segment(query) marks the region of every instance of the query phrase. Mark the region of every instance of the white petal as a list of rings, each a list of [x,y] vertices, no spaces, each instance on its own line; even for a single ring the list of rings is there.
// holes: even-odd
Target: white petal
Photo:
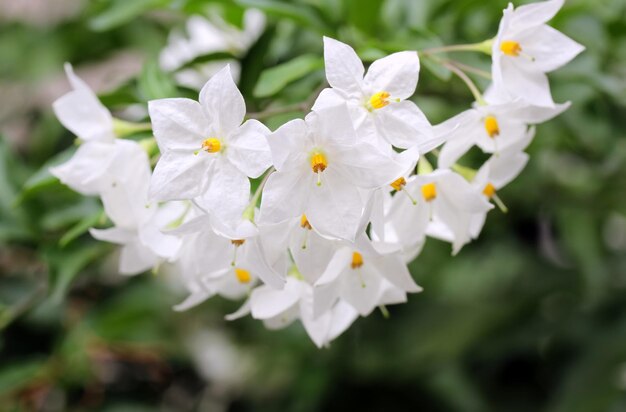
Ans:
[[[267,223],[278,223],[288,219],[301,216],[304,211],[309,198],[310,182],[312,176],[294,171],[287,172],[275,172],[271,174],[267,181],[262,193],[262,197],[259,221]]]
[[[132,242],[122,247],[120,258],[120,264],[119,269],[121,274],[133,275],[141,273],[155,266],[159,258],[146,247],[137,242]]]
[[[74,73],[70,64],[65,64],[66,73],[74,90],[57,99],[53,104],[53,108],[56,115],[59,120],[66,128],[79,137],[84,140],[109,139],[114,139],[112,117],[110,113],[102,104],[90,88],[80,79]]]
[[[419,108],[412,101],[400,101],[402,102],[392,103],[385,107],[374,112],[373,114],[376,125],[379,132],[388,142],[397,147],[402,148],[408,148],[417,145],[422,153],[425,152],[427,147],[432,148],[434,137],[432,127],[429,122]]]
[[[190,152],[184,151],[168,151],[162,155],[154,169],[150,185],[149,195],[150,199],[162,201],[171,200],[179,200],[193,199],[202,193],[207,183],[208,173],[214,159],[208,158],[208,154],[201,152],[196,155]]]
[[[332,308],[332,318],[330,327],[327,338],[330,341],[335,339],[345,331],[358,317],[358,312],[344,301],[340,301]]]
[[[490,203],[485,200],[483,196],[479,195],[471,185],[462,177],[456,173],[446,171],[439,175],[437,185],[442,197],[449,201],[450,204],[454,206],[455,210],[464,211],[470,213],[478,213],[486,211],[493,207]],[[437,197],[441,196],[438,192]]]
[[[530,63],[534,69],[544,72],[550,72],[559,68],[566,64],[584,50],[584,47],[567,36],[547,25],[543,25],[533,29],[529,34],[520,39],[524,52],[533,57],[534,61]]]
[[[312,180],[307,189],[310,193],[310,201],[305,207],[305,214],[313,226],[323,235],[341,239],[354,240],[361,219],[363,204],[357,188],[336,172],[329,168],[323,172],[321,184],[317,186]]]
[[[461,158],[475,143],[475,133],[470,133],[464,136],[457,136],[457,139],[449,140],[442,148],[437,163],[439,168],[448,168],[455,164],[457,160]]]
[[[364,79],[364,83],[368,90],[374,93],[385,91],[389,93],[393,99],[398,98],[402,100],[406,99],[414,93],[418,80],[420,68],[420,64],[417,52],[413,51],[398,52],[377,60],[370,65]]]
[[[372,260],[371,264],[378,269],[380,275],[384,277],[397,287],[408,292],[419,292],[423,289],[417,285],[411,275],[406,265],[399,255],[390,255],[377,258],[372,256],[371,260]]]
[[[331,87],[344,94],[345,97],[352,96],[357,96],[361,94],[364,71],[363,65],[356,53],[351,47],[343,43],[328,37],[324,37],[324,56],[326,72],[326,77]]]
[[[540,25],[552,19],[561,8],[563,5],[565,0],[548,0],[520,6],[515,9],[511,17],[510,30],[515,31],[519,31],[526,28]]]
[[[95,141],[83,144],[79,147],[70,160],[60,165],[50,168],[51,174],[57,177],[61,182],[74,190],[84,195],[94,195],[99,193],[106,184],[109,167],[113,160],[118,148],[115,144],[105,143]]]
[[[232,313],[225,316],[225,320],[232,321],[241,318],[247,315],[251,312],[250,305],[250,301],[246,300],[242,306],[239,309]]]
[[[211,171],[205,193],[202,194],[202,204],[206,206],[207,210],[216,217],[232,225],[237,224],[240,220],[244,210],[247,206],[249,202],[250,192],[250,180],[227,160],[223,158],[220,158],[215,161]]]
[[[209,136],[209,121],[204,114],[199,103],[190,99],[180,98],[169,98],[165,99],[153,100],[148,103],[148,108],[151,120],[154,135],[157,141],[161,153],[175,149],[180,149],[192,152],[201,148],[202,142],[207,138],[216,136]]]
[[[327,149],[333,146],[339,146],[354,145],[357,141],[356,132],[352,123],[350,113],[346,104],[342,104],[337,106],[321,109],[306,116],[305,120],[312,134],[313,140],[315,144]]]
[[[489,179],[489,183],[493,184],[498,189],[506,185],[519,175],[528,162],[529,156],[525,153],[519,152],[508,156],[492,156],[489,161],[490,168]]]
[[[520,98],[529,104],[537,106],[554,107],[547,76],[543,72],[537,71],[530,71],[521,69],[512,59],[517,57],[510,58],[507,56],[502,58],[501,62],[502,80],[502,87],[504,87],[514,96]]]
[[[134,239],[136,239],[136,231],[133,230],[115,227],[105,229],[99,229],[91,228],[89,231],[94,238],[98,240],[114,243],[122,245],[128,243]]]
[[[405,175],[414,161],[410,156],[418,157],[417,150],[413,149],[403,156],[393,155],[388,155],[381,152],[375,147],[366,143],[362,143],[349,147],[344,148],[334,154],[338,160],[336,165],[332,164],[329,165],[329,170],[336,170],[351,184],[358,187],[374,189],[390,183],[399,177]]]
[[[262,243],[259,238],[248,240],[249,244],[246,245],[246,260],[252,266],[254,275],[259,277],[266,285],[276,289],[282,289],[285,285],[285,278],[279,274],[268,264],[265,252]]]
[[[202,303],[216,294],[211,291],[202,289],[192,293],[182,302],[174,306],[173,309],[175,311],[180,312],[188,310]]]
[[[200,92],[200,103],[206,115],[211,121],[215,130],[218,134],[218,138],[226,135],[235,130],[243,121],[246,111],[245,102],[232,77],[229,66],[226,66],[212,77],[205,85]]]
[[[253,290],[250,297],[251,313],[253,318],[258,319],[268,319],[276,316],[288,310],[300,300],[299,288],[300,286],[296,284],[290,279],[283,290],[279,290],[266,286],[261,286]]]
[[[380,298],[382,294],[382,284],[383,280],[366,261],[363,266],[357,269],[349,269],[352,273],[347,273],[343,280],[341,296],[344,300],[358,311],[361,316],[368,316],[376,307],[379,303]]]
[[[226,154],[231,162],[241,171],[251,178],[257,178],[266,170],[270,167],[272,160],[267,138],[270,133],[269,129],[257,120],[247,120],[239,129],[236,134],[232,135],[229,139]]]
[[[308,132],[308,128],[304,120],[300,119],[295,119],[284,124],[274,132],[267,136],[267,140],[270,148],[273,165],[280,172],[297,168],[306,163],[307,159],[307,151],[309,140],[307,136]]]
[[[326,108],[333,107],[346,103],[346,98],[341,95],[331,88],[326,88],[321,91],[319,95],[316,99],[311,110],[315,111]]]

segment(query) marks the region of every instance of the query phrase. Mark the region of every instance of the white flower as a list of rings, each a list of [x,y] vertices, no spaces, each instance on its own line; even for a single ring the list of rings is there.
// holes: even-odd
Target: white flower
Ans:
[[[164,260],[173,260],[178,253],[181,243],[177,237],[165,234],[160,231],[185,214],[185,206],[178,202],[159,205],[148,203],[147,190],[150,179],[150,168],[148,159],[142,148],[136,142],[128,141],[126,147],[134,149],[123,151],[117,155],[111,168],[108,185],[102,189],[101,195],[106,214],[113,222],[115,226],[108,229],[91,229],[90,232],[94,238],[122,245],[120,261],[120,272],[124,274],[137,274],[156,266]]]
[[[71,65],[67,62],[65,70],[73,90],[56,100],[53,105],[54,112],[59,120],[64,126],[81,139],[82,143],[70,160],[58,166],[50,168],[50,172],[62,182],[83,195],[95,195],[110,184],[110,173],[114,166],[115,159],[120,152],[134,151],[133,144],[115,139],[113,118],[108,110],[104,107],[90,88],[79,78],[74,73]]]
[[[243,30],[229,24],[214,13],[209,19],[196,15],[189,18],[186,23],[186,34],[173,30],[168,39],[168,44],[160,53],[159,60],[161,68],[167,71],[176,71],[174,77],[178,84],[198,90],[216,73],[226,65],[230,65],[232,74],[236,82],[239,78],[240,68],[239,60],[229,58],[214,60],[194,64],[186,68],[181,68],[198,57],[216,53],[229,53],[236,57],[242,57],[262,33],[265,27],[265,16],[261,11],[254,9],[247,9],[243,17]]]
[[[422,154],[438,145],[434,141],[430,124],[422,112],[413,102],[406,100],[414,93],[418,80],[420,65],[417,53],[408,51],[396,53],[373,62],[366,73],[362,63],[352,47],[333,39],[324,36],[324,54],[327,80],[332,88],[323,90],[314,105],[313,110],[336,106],[346,102],[352,119],[360,137],[382,148],[391,144],[400,148],[407,148],[418,145]]]
[[[150,198],[157,200],[188,199],[204,196],[208,209],[217,216],[226,219],[232,219],[231,212],[248,203],[250,184],[247,176],[257,178],[271,165],[269,150],[265,138],[270,131],[257,120],[250,120],[241,125],[245,115],[245,103],[232,78],[228,66],[209,80],[200,93],[200,102],[179,98],[157,100],[149,102],[149,110],[155,136],[162,155],[155,169],[150,186]]]
[[[524,144],[516,147],[511,147],[509,150],[493,156],[483,164],[472,181],[472,185],[487,199],[492,200],[502,208],[505,207],[497,194],[497,192],[519,175],[526,165],[530,156],[523,152]],[[472,220],[471,227],[472,237],[477,237],[483,227],[487,213],[482,214],[475,214]]]
[[[545,73],[553,71],[567,63],[584,50],[582,46],[561,33],[545,24],[556,14],[563,4],[565,0],[550,0],[522,6],[515,9],[510,2],[501,21],[497,36],[492,47],[492,75],[496,87],[504,89],[513,97],[517,97],[532,105],[550,107],[554,106],[547,77]]]
[[[422,290],[413,280],[404,261],[399,254],[382,255],[373,253],[367,254],[363,251],[346,246],[336,252],[324,273],[315,283],[314,298],[314,314],[324,313],[339,299],[343,300],[359,312],[360,316],[367,316],[379,305],[402,303],[406,302],[406,292],[418,293]]]
[[[340,301],[327,311],[317,317],[313,315],[313,288],[306,282],[290,275],[283,290],[278,290],[263,286],[254,289],[251,294],[249,302],[249,307],[253,318],[263,320],[265,325],[270,329],[278,329],[288,326],[296,319],[300,319],[307,333],[318,347],[324,346],[344,332],[354,321],[359,315],[354,309],[345,303]]]
[[[115,139],[113,119],[109,111],[104,107],[95,94],[79,77],[74,74],[72,67],[69,63],[65,63],[65,71],[73,90],[62,96],[53,103],[53,109],[60,122],[69,130],[81,139],[85,141],[112,141]]]
[[[458,253],[462,246],[471,240],[470,227],[472,215],[485,212],[493,207],[465,180],[459,175],[449,170],[441,169],[425,175],[417,175],[408,179],[402,190],[410,194],[410,198],[399,193],[394,196],[387,218],[388,223],[385,229],[391,232],[389,239],[395,239],[406,250],[412,249],[423,243],[426,232],[430,226],[432,236],[443,238],[452,242],[454,254]]]
[[[345,239],[354,240],[365,202],[357,188],[374,189],[392,181],[406,169],[406,165],[401,164],[394,155],[382,153],[378,148],[363,142],[357,143],[357,137],[344,104],[310,113],[304,120],[298,119],[288,122],[268,137],[274,165],[277,170],[269,178],[263,191],[260,222],[275,223],[305,214],[313,227],[322,235]]]
[[[232,299],[242,298],[247,294],[259,279],[271,287],[279,289],[284,286],[284,280],[281,274],[286,267],[280,260],[281,256],[266,251],[264,245],[271,243],[273,232],[260,232],[250,222],[239,224],[236,232],[229,232],[241,237],[229,238],[215,232],[212,225],[215,221],[206,215],[202,215],[185,223],[172,232],[184,236],[184,254],[181,258],[185,286],[191,295],[183,302],[175,307],[176,310],[185,310],[198,304],[216,294]]]
[[[560,114],[570,106],[569,102],[548,107],[529,106],[526,102],[519,101],[482,105],[476,104],[473,108],[459,114],[439,125],[435,126],[435,134],[446,134],[447,140],[441,150],[438,162],[439,168],[449,168],[473,146],[477,145],[484,153],[500,153],[526,140],[528,136],[528,125],[544,122]]]

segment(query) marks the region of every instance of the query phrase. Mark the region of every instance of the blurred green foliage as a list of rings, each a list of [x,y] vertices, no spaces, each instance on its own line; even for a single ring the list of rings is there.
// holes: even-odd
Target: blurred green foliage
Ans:
[[[321,34],[350,43],[367,62],[393,51],[481,41],[494,36],[505,1],[451,0],[235,0],[100,0],[84,2],[83,12],[53,26],[5,20],[0,27],[0,89],[6,98],[0,110],[0,121],[19,137],[0,140],[0,403],[2,410],[86,411],[222,410],[237,411],[390,411],[516,411],[585,412],[626,410],[626,3],[622,0],[570,0],[551,23],[588,49],[567,67],[550,76],[555,100],[574,103],[564,115],[538,128],[527,170],[500,194],[511,210],[507,215],[492,211],[482,236],[453,259],[446,244],[432,240],[410,268],[425,292],[410,297],[408,304],[390,308],[389,320],[378,314],[360,320],[326,350],[317,350],[298,325],[273,333],[249,318],[228,324],[222,317],[238,304],[215,299],[187,313],[173,313],[170,308],[179,299],[159,274],[126,279],[114,274],[116,265],[106,258],[115,249],[91,239],[85,230],[104,223],[99,201],[79,196],[57,182],[46,170],[71,156],[73,138],[55,119],[48,104],[41,104],[42,86],[60,74],[65,60],[79,66],[98,63],[123,51],[141,54],[144,62],[140,75],[101,95],[104,103],[113,110],[165,96],[195,96],[194,91],[177,87],[155,62],[171,28],[182,25],[186,15],[216,8],[233,24],[240,24],[244,7],[258,7],[269,16],[265,33],[242,59],[241,87],[250,112],[306,102],[323,80]],[[461,82],[426,58],[415,100],[434,124],[467,108],[472,98]],[[224,336],[228,344],[204,365],[192,356],[189,343],[200,329],[212,337],[200,349],[221,348],[214,340]],[[488,57],[455,53],[455,60],[489,70]],[[268,118],[270,128],[302,113],[297,112]],[[198,61],[216,59],[224,56],[203,56]]]

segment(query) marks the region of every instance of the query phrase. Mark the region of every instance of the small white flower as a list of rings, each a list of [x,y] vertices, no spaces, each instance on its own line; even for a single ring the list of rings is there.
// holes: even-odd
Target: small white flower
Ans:
[[[484,163],[478,171],[471,184],[488,200],[492,200],[503,209],[504,205],[498,196],[497,192],[519,175],[526,165],[530,156],[523,152],[524,146],[517,147],[512,147],[508,150],[492,157]],[[481,214],[475,214],[472,220],[471,227],[472,237],[477,237],[483,227],[486,217],[486,213]]]
[[[406,165],[401,164],[394,155],[382,153],[378,148],[363,142],[357,143],[357,137],[344,104],[310,113],[304,120],[298,119],[288,122],[268,137],[274,165],[277,170],[269,178],[263,191],[260,222],[275,223],[305,214],[313,227],[324,236],[353,240],[362,214],[364,203],[358,188],[372,190],[392,181],[406,169]]]
[[[406,302],[406,292],[416,293],[422,290],[413,280],[404,261],[399,254],[382,255],[373,253],[367,254],[363,251],[346,246],[341,248],[336,252],[324,273],[315,284],[314,299],[315,314],[325,313],[339,299],[343,300],[359,312],[360,316],[367,316],[379,305],[402,303]]]
[[[107,186],[102,188],[101,196],[105,211],[115,226],[108,229],[91,229],[90,232],[94,238],[122,245],[120,261],[120,272],[124,274],[137,274],[156,266],[164,260],[172,261],[177,255],[181,245],[180,240],[175,236],[165,234],[160,231],[179,218],[185,213],[185,206],[178,202],[159,205],[149,203],[147,197],[147,189],[150,179],[150,170],[149,161],[143,149],[136,142],[128,141],[124,147],[132,150],[124,150],[115,157]]]
[[[200,93],[200,102],[179,98],[155,100],[149,103],[149,110],[155,136],[162,155],[155,169],[150,186],[150,198],[157,200],[192,199],[203,195],[209,211],[221,218],[232,219],[232,211],[248,203],[250,184],[247,177],[257,178],[272,164],[265,137],[270,131],[257,120],[249,120],[241,125],[245,115],[245,103],[230,74],[228,66],[209,80]]]
[[[318,316],[314,316],[313,303],[313,288],[306,282],[290,275],[284,289],[276,290],[263,285],[253,290],[249,301],[250,312],[253,318],[262,320],[268,329],[279,329],[288,326],[296,319],[300,319],[307,333],[318,347],[324,346],[344,332],[358,317],[358,313],[346,303],[339,301],[327,311]]]
[[[570,106],[569,102],[549,107],[530,106],[524,102],[519,100],[514,102],[481,105],[477,104],[473,108],[459,114],[439,125],[435,126],[435,134],[446,134],[447,140],[441,150],[438,162],[439,168],[449,168],[472,147],[476,144],[484,153],[500,153],[529,139],[528,125],[544,122],[560,114]]]
[[[407,99],[414,93],[418,80],[420,65],[417,53],[409,51],[395,53],[372,63],[366,75],[363,64],[355,52],[350,46],[328,37],[324,37],[324,54],[327,80],[331,87],[321,92],[312,110],[318,110],[343,103],[347,104],[352,119],[360,137],[382,148],[391,144],[400,148],[419,146],[422,153],[432,149],[437,145],[434,140],[430,124],[419,108],[412,102]]]
[[[403,190],[410,194],[410,198],[399,193],[393,197],[392,204],[388,213],[386,230],[391,232],[389,239],[396,239],[405,251],[418,248],[423,244],[427,229],[433,229],[430,233],[436,237],[444,237],[453,244],[453,254],[458,253],[462,246],[471,240],[470,223],[472,215],[485,212],[493,207],[465,180],[459,175],[449,170],[441,169],[428,174],[413,176],[406,183]],[[452,236],[441,236],[441,230]]]
[[[514,8],[511,2],[504,12],[497,35],[492,47],[492,75],[496,87],[504,89],[514,98],[520,98],[532,105],[550,107],[554,106],[546,73],[553,71],[567,63],[584,50],[582,46],[546,24],[562,7],[564,0],[549,0]]]

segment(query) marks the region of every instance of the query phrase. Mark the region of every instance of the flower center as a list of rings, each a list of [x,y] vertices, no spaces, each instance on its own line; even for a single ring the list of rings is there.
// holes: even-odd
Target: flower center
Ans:
[[[237,247],[243,245],[245,243],[245,239],[235,239],[231,240],[231,242],[233,245]]]
[[[300,226],[305,229],[312,230],[312,227],[309,222],[305,214],[302,214],[300,221]]]
[[[398,191],[402,190],[405,185],[406,185],[406,181],[404,177],[400,177],[391,183],[390,185],[394,190]]]
[[[324,154],[320,152],[314,152],[311,158],[311,164],[312,170],[314,173],[318,173],[323,172],[326,168],[328,164],[327,160]]]
[[[251,280],[251,275],[249,271],[245,269],[239,268],[235,268],[235,274],[237,278],[240,283],[245,284],[249,283]]]
[[[515,56],[513,57],[519,56],[522,49],[520,45],[517,41],[509,40],[505,40],[500,43],[500,50],[505,54],[509,56]]]
[[[351,267],[352,269],[356,269],[360,268],[363,264],[363,259],[362,255],[358,252],[354,251],[353,254],[352,258]]]
[[[496,191],[496,188],[491,183],[487,183],[484,188],[482,193],[489,198],[491,198],[495,195]]]
[[[499,125],[496,118],[494,116],[490,115],[485,118],[484,122],[484,126],[486,130],[489,137],[493,138],[497,137],[500,133]]]
[[[379,109],[388,105],[389,104],[389,100],[387,99],[391,96],[390,95],[389,93],[385,91],[381,91],[372,95],[369,101],[369,106],[373,109]]]
[[[214,137],[212,137],[205,139],[202,143],[202,150],[203,150],[209,153],[215,153],[220,151],[222,146],[220,140]]]
[[[435,199],[437,195],[437,192],[435,183],[430,183],[423,185],[421,188],[422,194],[424,198],[427,202],[431,201]]]

